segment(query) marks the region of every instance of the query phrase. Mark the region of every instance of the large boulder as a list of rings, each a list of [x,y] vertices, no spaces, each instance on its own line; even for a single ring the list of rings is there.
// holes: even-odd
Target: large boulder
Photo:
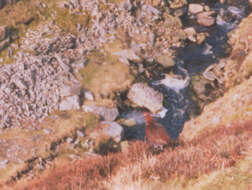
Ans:
[[[163,106],[163,95],[159,92],[150,87],[145,83],[135,83],[130,89],[129,93],[128,94],[128,98],[135,104],[140,107],[144,107],[151,111],[151,112],[156,113],[161,110],[162,110]]]

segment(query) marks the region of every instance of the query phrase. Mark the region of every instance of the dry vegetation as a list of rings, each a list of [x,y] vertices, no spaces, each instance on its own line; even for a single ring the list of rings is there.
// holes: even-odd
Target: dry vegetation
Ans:
[[[226,168],[238,167],[239,163],[247,157],[252,144],[252,121],[242,124],[237,124],[229,127],[221,126],[210,133],[206,132],[195,139],[185,144],[182,141],[176,148],[168,148],[163,152],[158,155],[153,155],[147,145],[143,142],[134,142],[126,152],[110,154],[103,157],[88,157],[74,163],[56,167],[41,177],[29,182],[27,186],[20,189],[46,189],[50,190],[57,189],[132,189],[164,189],[172,186],[172,189],[187,189],[188,185],[205,175],[218,171],[222,171]],[[249,181],[252,181],[251,171],[246,178],[242,177],[236,180],[240,183],[245,180],[245,186],[249,189]],[[252,168],[251,159],[246,166]],[[233,169],[234,172],[238,170]]]

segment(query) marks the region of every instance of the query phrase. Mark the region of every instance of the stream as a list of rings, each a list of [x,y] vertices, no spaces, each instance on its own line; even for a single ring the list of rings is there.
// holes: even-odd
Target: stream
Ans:
[[[188,4],[193,3],[203,4],[209,6],[211,10],[215,12],[214,16],[216,19],[215,25],[209,27],[205,27],[197,23],[195,15],[191,15],[187,9],[183,8],[182,7],[184,14],[180,17],[184,28],[193,27],[197,33],[202,32],[207,32],[209,35],[202,44],[193,43],[188,40],[183,48],[176,49],[177,54],[175,60],[176,63],[172,70],[174,74],[180,77],[178,80],[169,81],[165,83],[164,80],[160,80],[167,72],[161,73],[159,79],[152,79],[148,82],[150,86],[162,93],[164,97],[164,108],[161,112],[154,116],[154,119],[166,127],[168,133],[171,138],[177,138],[182,130],[185,122],[191,118],[189,112],[197,105],[191,100],[189,90],[190,92],[189,85],[185,83],[185,79],[190,81],[193,76],[202,74],[208,66],[219,62],[219,60],[228,56],[230,52],[230,48],[227,43],[228,37],[228,33],[237,27],[241,20],[249,14],[251,10],[248,1],[242,1],[238,3],[237,2],[227,1],[222,4],[219,0],[210,1],[192,0],[187,2]],[[145,136],[145,126],[144,119],[142,115],[142,110],[137,110],[132,108],[131,110],[121,111],[121,118],[132,119],[136,120],[136,126],[125,127],[125,138],[129,140],[139,139],[143,140]],[[177,86],[181,86],[179,90]]]

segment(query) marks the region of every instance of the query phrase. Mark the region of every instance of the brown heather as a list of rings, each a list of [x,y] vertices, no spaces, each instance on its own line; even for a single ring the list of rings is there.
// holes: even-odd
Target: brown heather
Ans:
[[[232,166],[244,157],[244,153],[251,147],[252,143],[251,134],[252,136],[252,120],[243,124],[237,124],[229,127],[221,126],[210,132],[206,132],[186,144],[182,142],[175,148],[168,148],[163,152],[158,155],[152,155],[148,148],[147,144],[143,142],[133,142],[129,149],[125,152],[110,154],[103,157],[85,158],[77,162],[56,168],[50,171],[49,175],[29,181],[28,185],[23,189],[30,190],[35,189],[52,190],[56,189],[79,190],[94,189],[99,190],[112,189],[109,185],[118,174],[121,178],[125,178],[125,172],[130,173],[131,179],[122,179],[128,183],[132,183],[138,181],[148,181],[154,176],[162,182],[167,182],[177,177],[184,177],[190,179],[194,179],[210,172]],[[138,171],[133,169],[139,167]],[[128,167],[128,170],[122,170]]]

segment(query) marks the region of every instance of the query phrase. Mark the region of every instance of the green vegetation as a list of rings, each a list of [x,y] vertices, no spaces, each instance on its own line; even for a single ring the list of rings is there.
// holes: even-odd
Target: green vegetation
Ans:
[[[66,9],[56,8],[56,15],[55,19],[56,25],[58,25],[62,30],[63,31],[67,33],[77,34],[77,27],[78,23],[81,27],[85,27],[88,26],[90,18],[89,19],[89,14],[86,12],[73,13],[73,14],[69,12],[70,11]]]
[[[109,99],[113,97],[113,93],[116,91],[121,91],[126,89],[131,84],[133,80],[133,76],[130,74],[129,67],[119,61],[117,56],[114,56],[110,54],[104,54],[95,51],[88,56],[89,61],[86,67],[80,70],[82,77],[82,85],[86,88],[93,92],[95,96],[99,99],[99,95]]]

